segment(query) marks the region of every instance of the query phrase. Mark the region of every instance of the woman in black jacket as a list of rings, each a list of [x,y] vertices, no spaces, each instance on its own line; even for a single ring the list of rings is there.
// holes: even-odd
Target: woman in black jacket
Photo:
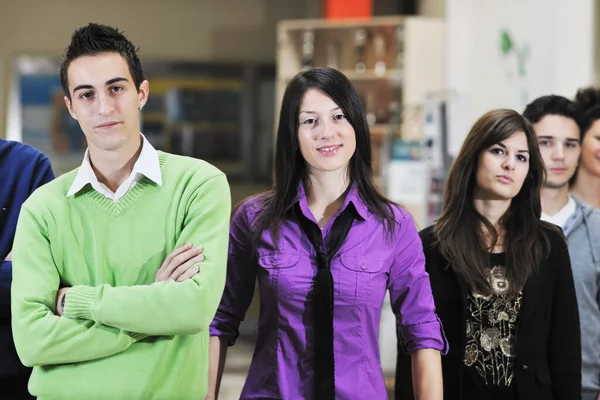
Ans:
[[[448,355],[442,358],[445,399],[486,400],[572,400],[581,399],[581,364],[579,318],[567,245],[561,231],[553,225],[540,221],[541,208],[540,191],[544,178],[544,168],[533,128],[524,117],[512,110],[494,110],[481,117],[475,124],[466,139],[448,175],[441,216],[432,227],[427,228],[420,233],[438,315],[442,321],[450,347]],[[403,353],[399,346],[396,379],[396,400],[413,399],[410,357]]]

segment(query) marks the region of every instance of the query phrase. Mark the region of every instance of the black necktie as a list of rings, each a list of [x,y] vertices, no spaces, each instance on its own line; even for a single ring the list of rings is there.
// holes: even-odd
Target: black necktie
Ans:
[[[322,252],[322,236],[320,228],[305,217],[299,212],[299,220],[303,230],[315,249],[317,256],[318,270],[314,282],[314,301],[313,305],[314,315],[315,373],[315,400],[335,400],[335,381],[333,319],[334,293],[333,279],[330,269],[330,262],[341,246],[349,231],[354,219],[354,215],[349,204],[344,211],[334,221],[328,241],[327,252]]]

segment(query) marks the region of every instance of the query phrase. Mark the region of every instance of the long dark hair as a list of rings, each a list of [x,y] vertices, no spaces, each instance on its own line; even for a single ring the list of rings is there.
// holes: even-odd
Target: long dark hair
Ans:
[[[491,146],[504,140],[519,132],[525,132],[530,153],[529,162],[529,170],[522,187],[499,222],[505,231],[506,272],[510,285],[508,294],[514,297],[524,286],[526,281],[549,251],[548,239],[541,226],[545,224],[540,221],[541,211],[541,190],[545,177],[543,160],[540,153],[536,136],[532,126],[523,116],[512,110],[501,109],[491,111],[483,115],[474,125],[465,140],[458,155],[451,168],[446,183],[441,214],[434,227],[437,243],[442,254],[458,274],[462,275],[471,289],[484,294],[492,294],[492,288],[486,273],[486,267],[489,263],[489,254],[498,242],[498,233],[491,223],[475,209],[474,196],[476,185],[476,177],[480,155]]]
[[[355,185],[360,197],[372,214],[382,221],[390,237],[392,236],[396,223],[390,201],[379,192],[374,183],[371,162],[371,145],[370,134],[364,111],[358,95],[350,81],[340,72],[331,68],[314,68],[297,74],[287,85],[282,102],[277,133],[275,157],[275,180],[273,189],[260,195],[260,208],[254,233],[254,243],[256,244],[261,233],[269,229],[276,241],[279,236],[281,225],[289,209],[297,199],[297,190],[300,182],[306,182],[307,170],[304,159],[298,149],[299,108],[303,97],[309,89],[316,89],[330,97],[340,108],[355,131],[356,149],[349,162],[348,173],[350,186]]]

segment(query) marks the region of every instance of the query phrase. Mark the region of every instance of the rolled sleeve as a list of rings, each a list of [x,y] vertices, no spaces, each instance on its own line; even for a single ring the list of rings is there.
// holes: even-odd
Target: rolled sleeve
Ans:
[[[210,336],[217,336],[222,338],[227,341],[227,345],[232,346],[234,345],[239,335],[239,326],[241,321],[238,319],[221,311],[217,311],[217,312],[210,326]]]
[[[388,286],[390,293],[392,308],[397,318],[400,343],[404,351],[408,353],[427,348],[439,350],[443,355],[447,354],[449,347],[441,322],[435,312],[435,306],[428,274],[425,269],[425,258],[421,241],[412,219],[405,214],[400,222],[395,238],[396,242],[396,252],[390,274]]]
[[[421,349],[433,349],[438,350],[445,355],[448,351],[448,343],[440,320],[436,315],[434,320],[414,325],[403,325],[399,326],[399,332],[400,344],[403,350],[408,354]]]

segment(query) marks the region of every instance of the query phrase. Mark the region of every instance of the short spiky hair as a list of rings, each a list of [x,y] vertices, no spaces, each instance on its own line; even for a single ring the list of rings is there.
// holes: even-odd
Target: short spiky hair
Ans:
[[[548,115],[555,115],[565,117],[571,119],[576,123],[580,130],[580,137],[584,134],[583,130],[584,126],[582,114],[576,104],[565,97],[556,95],[546,95],[538,98],[528,104],[523,112],[523,116],[528,119],[530,123],[535,124]]]
[[[83,56],[91,56],[102,53],[119,53],[127,62],[129,70],[138,92],[141,84],[145,79],[140,59],[137,54],[139,50],[126,38],[122,32],[115,28],[105,25],[90,23],[88,25],[77,29],[72,35],[71,42],[65,51],[60,69],[60,73],[61,83],[65,94],[70,101],[71,99],[68,82],[68,68],[71,62],[76,59]]]

